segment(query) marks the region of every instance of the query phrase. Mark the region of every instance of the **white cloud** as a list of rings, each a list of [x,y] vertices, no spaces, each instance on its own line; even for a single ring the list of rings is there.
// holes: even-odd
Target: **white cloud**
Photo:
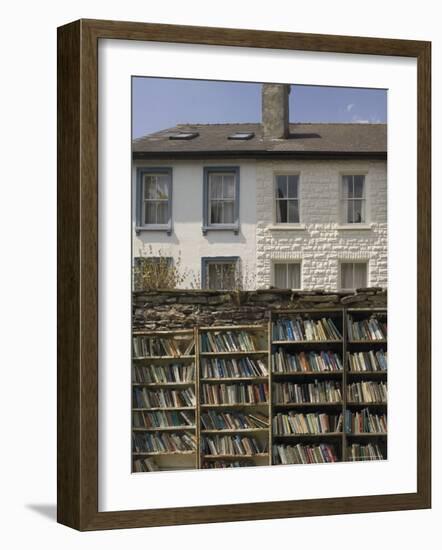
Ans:
[[[370,120],[366,119],[362,119],[359,115],[355,114],[352,118],[352,122],[357,123],[366,124],[370,123]]]
[[[346,108],[347,112],[349,112],[354,108],[355,104],[351,103],[347,105]]]

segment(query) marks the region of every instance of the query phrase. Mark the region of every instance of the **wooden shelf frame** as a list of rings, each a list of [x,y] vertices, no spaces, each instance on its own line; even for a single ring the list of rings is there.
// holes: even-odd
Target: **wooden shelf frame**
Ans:
[[[305,444],[334,443],[338,461],[353,461],[347,454],[347,447],[356,441],[378,441],[386,458],[387,433],[346,433],[343,426],[339,432],[278,434],[274,429],[273,422],[274,414],[289,411],[342,414],[345,421],[345,412],[368,408],[380,414],[387,412],[387,403],[356,403],[347,400],[347,386],[356,380],[387,381],[388,371],[349,371],[348,353],[359,351],[361,347],[387,350],[387,340],[349,341],[347,331],[347,315],[356,313],[358,317],[375,314],[388,315],[385,309],[363,309],[338,307],[337,308],[294,310],[279,310],[270,314],[268,322],[257,325],[244,325],[205,327],[196,327],[191,331],[151,331],[136,333],[155,336],[193,334],[195,354],[190,356],[134,358],[133,369],[146,363],[162,365],[169,363],[188,365],[190,360],[195,366],[195,380],[187,382],[145,383],[133,382],[133,387],[168,388],[194,387],[196,398],[196,407],[133,408],[133,412],[164,411],[189,411],[195,414],[195,426],[171,426],[156,428],[134,427],[133,432],[181,432],[188,431],[194,433],[197,441],[197,450],[193,452],[161,453],[145,453],[144,456],[183,456],[182,468],[189,469],[189,456],[195,455],[195,468],[203,469],[205,461],[253,460],[255,465],[274,464],[272,447],[276,444]],[[333,317],[343,337],[339,340],[303,341],[273,340],[273,323],[278,316],[291,317],[299,315],[314,318]],[[340,381],[341,385],[342,399],[337,402],[305,403],[279,403],[274,400],[274,383],[279,382],[307,383],[315,379]],[[273,372],[272,355],[281,346],[288,353],[331,351],[340,354],[343,369],[335,371],[309,371]],[[269,400],[263,403],[227,403],[209,404],[202,401],[202,384],[259,384],[268,384]],[[230,359],[237,357],[259,358],[266,361],[267,375],[219,378],[202,376],[202,360],[208,358]],[[226,436],[242,435],[256,438],[261,444],[266,443],[269,452],[251,455],[203,455],[203,437],[215,435]],[[205,332],[239,331],[248,332],[261,343],[266,342],[266,348],[247,351],[201,352],[201,335]],[[252,415],[254,410],[268,416],[269,427],[224,429],[206,429],[201,422],[201,414],[210,410],[222,412],[239,412]],[[134,459],[143,454],[133,452]]]

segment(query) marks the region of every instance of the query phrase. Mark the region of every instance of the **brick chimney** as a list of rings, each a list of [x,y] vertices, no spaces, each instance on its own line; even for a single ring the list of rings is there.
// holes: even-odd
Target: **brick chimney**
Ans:
[[[289,103],[288,99],[290,91],[290,85],[284,84],[270,84],[264,83],[262,86],[262,117],[263,137],[266,139],[286,139],[289,135]]]

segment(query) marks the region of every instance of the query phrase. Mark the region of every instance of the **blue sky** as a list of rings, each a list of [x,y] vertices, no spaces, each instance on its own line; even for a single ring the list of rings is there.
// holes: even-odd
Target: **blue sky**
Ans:
[[[136,77],[133,80],[133,137],[138,137],[183,123],[208,123],[261,122],[261,84],[247,83]],[[351,122],[370,123],[387,122],[387,90],[292,85],[290,96],[290,122]]]

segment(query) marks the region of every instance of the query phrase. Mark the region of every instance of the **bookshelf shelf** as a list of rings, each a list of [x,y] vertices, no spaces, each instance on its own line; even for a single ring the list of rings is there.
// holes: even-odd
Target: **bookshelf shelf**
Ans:
[[[200,383],[224,383],[229,382],[227,383],[236,382],[255,382],[255,383],[268,381],[268,376],[264,377],[265,376],[257,376],[255,377],[246,377],[212,378],[200,378]]]
[[[158,470],[173,470],[214,467],[248,465],[281,464],[277,449],[296,447],[319,451],[320,447],[331,447],[338,461],[360,461],[387,458],[387,432],[352,432],[354,414],[386,416],[387,402],[358,402],[348,400],[349,384],[387,384],[388,370],[351,370],[350,365],[373,368],[373,364],[386,368],[388,339],[350,339],[350,330],[356,329],[352,334],[369,334],[363,330],[378,320],[382,333],[386,334],[387,311],[383,309],[365,309],[341,307],[309,310],[280,310],[270,313],[268,322],[257,325],[213,326],[185,330],[138,331],[133,337],[166,339],[165,351],[181,350],[184,354],[133,357],[134,376],[132,383],[132,392],[193,392],[196,406],[143,407],[143,401],[134,401],[132,411],[140,415],[132,429],[135,437],[192,438],[196,443],[196,450],[157,453],[132,451],[133,460],[153,459]],[[257,443],[252,448],[269,450],[263,453],[247,454],[208,454],[206,437],[217,446],[223,438],[246,438]],[[340,390],[341,399],[329,402],[281,402],[281,386],[285,384],[296,386],[303,396],[329,388],[332,396],[335,388]],[[194,369],[194,379],[180,382],[142,382],[142,369],[175,369],[180,367]],[[274,326],[292,320],[312,327],[315,334],[326,334],[327,340],[308,339],[298,340],[273,337],[288,335]],[[313,433],[278,433],[277,428],[284,419],[275,420],[281,416],[301,422],[296,429],[302,429],[306,420]],[[237,398],[250,399],[249,395],[239,392],[257,392],[254,398],[266,396],[266,401],[207,403],[212,398],[222,399],[227,391]],[[328,418],[330,431],[316,434],[313,420]],[[256,427],[211,429],[204,426],[231,425],[238,423]],[[310,365],[324,370],[275,370],[292,366],[303,369]],[[155,415],[147,422],[165,426],[143,427],[145,415]],[[166,425],[185,421],[193,425]],[[139,349],[160,349],[144,344]],[[186,377],[175,374],[171,379]],[[256,377],[250,372],[261,372]],[[136,369],[141,369],[136,379]],[[221,372],[227,376],[218,377]]]
[[[153,432],[160,431],[158,432],[168,431],[172,432],[177,431],[192,431],[196,429],[196,426],[177,426],[173,427],[170,426],[166,427],[157,427],[153,428],[143,427],[134,427],[131,429],[135,432]]]
[[[248,433],[263,433],[268,432],[268,427],[266,428],[249,428],[227,429],[202,429],[200,434],[225,434]]]
[[[202,403],[200,404],[200,408],[208,409],[215,408],[233,408],[231,409],[250,407],[268,407],[270,403],[266,402],[258,403],[232,403],[210,404],[206,404]]]

